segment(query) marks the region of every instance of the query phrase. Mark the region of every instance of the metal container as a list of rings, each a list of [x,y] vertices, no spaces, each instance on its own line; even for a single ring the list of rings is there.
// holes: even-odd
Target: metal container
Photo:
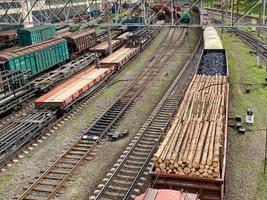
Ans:
[[[0,62],[2,62],[5,70],[18,71],[16,70],[23,71],[30,71],[33,76],[69,59],[69,55],[68,51],[67,42],[65,39],[54,39],[40,44],[27,47],[19,49],[13,52],[0,54]]]
[[[56,26],[52,25],[38,25],[40,26],[36,26],[29,28],[22,28],[17,30],[19,44],[20,46],[24,46],[37,44],[46,40],[53,39],[56,33]]]

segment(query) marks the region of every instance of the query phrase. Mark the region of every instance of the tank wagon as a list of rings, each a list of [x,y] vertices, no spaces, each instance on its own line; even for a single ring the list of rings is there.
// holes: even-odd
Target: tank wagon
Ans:
[[[54,38],[56,33],[56,26],[54,25],[38,25],[40,26],[36,26],[29,28],[21,28],[17,30],[18,37],[18,41],[20,46],[25,46],[37,44],[44,41]]]
[[[159,189],[169,189],[182,190],[193,193],[199,194],[201,200],[218,200],[223,199],[224,195],[225,168],[226,162],[227,135],[228,103],[229,89],[228,76],[227,57],[220,40],[215,29],[209,26],[204,32],[204,49],[196,73],[193,78],[186,91],[169,130],[154,156],[153,161],[153,165],[149,173],[150,179],[150,184]],[[214,42],[209,43],[209,38]]]
[[[13,51],[14,52],[0,54],[0,65],[2,70],[19,71],[30,71],[32,75],[38,74],[48,69],[69,59],[69,56],[67,42],[65,39],[55,39],[48,41],[36,45],[30,46]]]

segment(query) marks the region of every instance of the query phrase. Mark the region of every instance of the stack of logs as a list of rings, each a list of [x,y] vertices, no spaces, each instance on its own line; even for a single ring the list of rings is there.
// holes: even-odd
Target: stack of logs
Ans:
[[[196,176],[210,178],[220,178],[220,153],[224,138],[224,134],[225,106],[226,97],[227,77],[222,75],[210,76],[196,74],[191,82],[180,106],[170,128],[153,159],[156,172],[161,173]]]

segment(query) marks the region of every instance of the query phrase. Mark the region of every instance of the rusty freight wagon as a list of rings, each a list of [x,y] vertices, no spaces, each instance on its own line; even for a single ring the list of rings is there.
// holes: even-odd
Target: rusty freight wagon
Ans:
[[[94,46],[96,43],[96,34],[95,30],[91,29],[87,29],[82,31],[77,33],[77,32],[64,36],[68,43],[68,47],[70,52],[70,54],[78,54],[83,52]]]
[[[171,126],[153,158],[153,165],[150,171],[150,182],[155,188],[162,189],[169,189],[182,190],[193,193],[198,193],[201,200],[220,200],[224,198],[224,188],[226,160],[228,113],[228,105],[229,89],[228,76],[227,57],[224,49],[210,49],[206,45],[198,69],[187,89],[181,102]]]
[[[46,94],[35,100],[35,105],[40,108],[55,108],[63,110],[66,109],[72,105],[77,102],[77,100],[81,98],[93,90],[101,83],[107,79],[111,75],[115,68],[114,66],[107,68],[96,68],[95,66],[91,66],[91,67],[84,70],[67,81],[52,90]]]
[[[3,47],[7,47],[15,45],[17,42],[18,37],[17,36],[17,32],[14,28],[14,30],[9,30],[0,32],[0,48]]]

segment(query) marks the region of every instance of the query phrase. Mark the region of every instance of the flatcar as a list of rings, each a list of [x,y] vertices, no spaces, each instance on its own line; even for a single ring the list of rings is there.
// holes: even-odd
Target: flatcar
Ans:
[[[154,29],[150,28],[144,28],[137,30],[133,32],[132,32],[126,36],[127,40],[126,41],[127,46],[130,47],[134,47],[143,46],[148,41],[152,38],[154,37],[156,31]]]
[[[145,193],[135,198],[135,200],[148,200],[146,199],[153,200],[199,200],[198,195],[199,194],[190,193],[182,191],[172,190],[168,189],[164,189],[156,190],[158,189],[149,188]]]

